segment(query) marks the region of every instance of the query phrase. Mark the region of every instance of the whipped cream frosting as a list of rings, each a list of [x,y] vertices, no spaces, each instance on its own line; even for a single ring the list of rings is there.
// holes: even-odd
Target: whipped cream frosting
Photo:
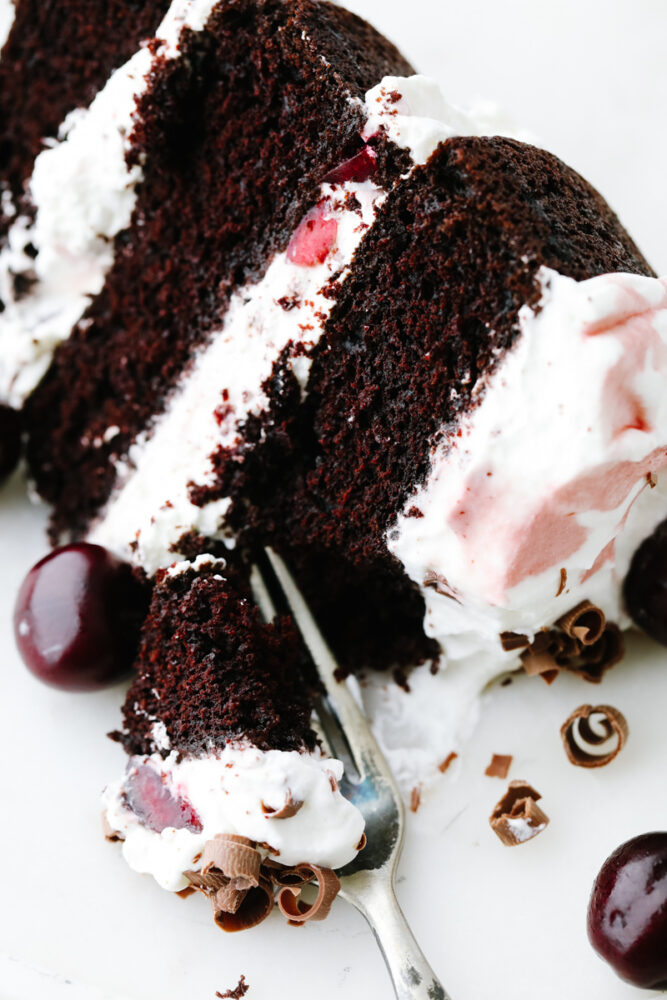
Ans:
[[[409,151],[414,165],[424,164],[441,143],[456,136],[477,136],[504,135],[531,141],[529,133],[523,133],[491,103],[481,103],[466,110],[457,107],[446,101],[438,82],[419,74],[407,78],[387,76],[375,87],[368,91],[365,97],[367,120],[363,135],[366,139],[383,130],[395,144]]]
[[[387,545],[422,591],[427,607],[425,629],[443,645],[449,660],[472,659],[490,651],[503,663],[498,635],[505,630],[533,635],[586,597],[599,606],[610,619],[627,624],[619,590],[633,551],[665,510],[661,472],[667,463],[667,281],[627,274],[609,274],[578,282],[542,267],[538,275],[543,293],[537,310],[524,306],[519,313],[520,336],[493,371],[478,382],[472,394],[478,400],[462,422],[459,434],[434,448],[428,480],[413,494],[387,536]],[[407,516],[413,505],[423,513],[421,519]],[[424,583],[439,578],[438,588]]]
[[[0,0],[0,48],[3,47],[9,35],[15,16],[15,6],[13,0]]]
[[[125,802],[124,778],[106,787],[103,797],[105,816],[111,828],[125,837],[122,847],[124,858],[133,870],[152,875],[162,887],[178,892],[189,884],[182,872],[196,869],[206,841],[221,833],[237,834],[259,843],[269,856],[286,865],[309,863],[338,869],[355,857],[365,824],[360,812],[338,791],[338,781],[342,776],[343,764],[338,760],[300,751],[258,750],[255,746],[228,746],[207,756],[181,758],[173,751],[164,760],[160,754],[131,759],[127,769],[147,764],[159,772],[168,789],[191,804],[201,823],[201,832],[169,827],[158,833],[141,823]],[[295,814],[284,818],[271,818],[262,806],[279,811],[288,798],[303,803]],[[165,749],[166,735],[153,730]]]
[[[34,222],[18,217],[0,254],[0,296],[6,307],[0,318],[0,400],[18,408],[46,372],[57,345],[68,337],[92,299],[101,291],[114,257],[113,238],[130,224],[143,171],[139,165],[127,166],[126,155],[129,150],[137,99],[148,87],[147,76],[158,58],[178,58],[178,39],[183,26],[201,31],[217,0],[174,0],[155,35],[163,42],[154,52],[141,47],[128,62],[114,72],[88,108],[76,108],[64,119],[57,139],[36,158],[28,192],[36,210]],[[27,274],[35,282],[28,294],[15,299],[13,276],[17,274]],[[29,244],[38,252],[34,259],[24,251]]]

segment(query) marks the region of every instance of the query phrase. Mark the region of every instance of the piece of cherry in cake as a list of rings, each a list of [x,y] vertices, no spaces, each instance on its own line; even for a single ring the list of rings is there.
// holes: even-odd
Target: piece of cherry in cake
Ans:
[[[106,828],[122,843],[123,856],[134,870],[152,874],[161,886],[177,892],[193,884],[210,896],[220,926],[253,922],[261,895],[259,882],[280,885],[281,871],[305,865],[316,871],[338,868],[354,858],[362,843],[364,822],[358,810],[343,797],[337,785],[343,770],[341,762],[324,754],[311,727],[311,713],[318,682],[293,625],[287,618],[263,624],[256,607],[240,592],[224,562],[207,555],[159,571],[136,663],[138,674],[126,695],[123,730],[113,735],[130,755],[124,777],[107,787],[104,798]],[[236,844],[259,853],[252,894],[227,901],[211,888],[209,860],[222,845]],[[214,865],[223,881],[237,875]]]

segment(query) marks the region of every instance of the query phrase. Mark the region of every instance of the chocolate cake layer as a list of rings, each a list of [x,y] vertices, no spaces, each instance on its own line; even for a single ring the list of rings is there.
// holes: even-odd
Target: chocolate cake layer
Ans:
[[[131,228],[115,237],[115,259],[104,288],[71,336],[58,350],[49,373],[27,403],[28,459],[40,493],[54,506],[53,533],[81,534],[107,497],[115,478],[114,461],[162,409],[166,397],[196,349],[221,324],[230,293],[245,282],[260,277],[274,252],[284,249],[298,221],[316,199],[322,176],[360,147],[361,113],[352,100],[389,72],[410,72],[406,63],[387,41],[350,13],[331,5],[304,0],[288,4],[273,0],[229,0],[217,6],[203,31],[182,33],[180,59],[157,59],[146,94],[141,98],[129,161],[144,166]],[[118,428],[112,444],[103,439],[109,427]]]
[[[151,37],[169,5],[169,0],[71,0],[67,4],[54,0],[18,0],[13,25],[0,59],[0,190],[9,191],[15,207],[22,202],[25,184],[30,176],[34,159],[43,147],[44,140],[54,139],[65,116],[74,108],[88,105],[114,68],[129,58],[143,39]],[[0,239],[13,219],[0,210]]]
[[[216,494],[236,498],[230,521],[239,532],[257,530],[286,550],[306,592],[345,663],[353,667],[361,662],[413,662],[435,651],[422,632],[423,603],[386,547],[386,533],[412,492],[428,475],[432,444],[452,430],[471,404],[473,387],[482,373],[492,370],[518,335],[518,311],[525,303],[536,305],[541,293],[535,275],[542,265],[578,280],[611,271],[651,274],[651,269],[600,195],[572,170],[547,152],[506,138],[463,138],[450,140],[390,194],[368,236],[360,248],[315,352],[306,402],[296,407],[297,389],[289,372],[277,365],[271,389],[272,408],[263,423],[251,422],[239,451],[219,454]]]
[[[223,576],[224,564],[204,559],[193,565],[182,563],[179,572],[159,571],[136,663],[138,676],[129,689],[124,708],[124,731],[115,735],[130,755],[152,754],[157,748],[153,727],[157,719],[164,725],[170,749],[186,754],[206,754],[212,747],[221,748],[229,741],[242,739],[263,750],[313,750],[316,738],[310,727],[311,702],[317,684],[294,625],[287,618],[263,625],[256,607],[240,589]]]

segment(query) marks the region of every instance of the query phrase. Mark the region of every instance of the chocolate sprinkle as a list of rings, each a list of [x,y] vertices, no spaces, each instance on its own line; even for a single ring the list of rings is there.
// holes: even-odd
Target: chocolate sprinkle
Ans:
[[[571,714],[561,728],[561,736],[568,759],[573,765],[591,769],[605,766],[613,761],[623,748],[628,738],[629,728],[626,720],[622,713],[613,707],[606,705],[593,706],[589,705],[582,705]],[[599,748],[613,740],[614,744],[610,750],[595,753],[589,748]],[[599,731],[592,728],[591,719],[598,716]]]
[[[537,803],[541,796],[533,787],[523,780],[511,781],[507,791],[495,807],[489,821],[493,830],[505,846],[516,846],[533,838],[543,831],[549,823],[549,819]]]

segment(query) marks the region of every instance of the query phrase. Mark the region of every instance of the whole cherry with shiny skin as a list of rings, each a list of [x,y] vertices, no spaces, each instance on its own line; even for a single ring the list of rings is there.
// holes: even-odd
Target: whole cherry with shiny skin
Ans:
[[[588,934],[592,945],[623,979],[637,986],[649,989],[667,989],[667,832],[655,832],[636,837],[619,847],[605,862],[594,884],[588,911]]]
[[[18,412],[4,405],[0,405],[0,484],[9,477],[18,463],[21,447],[21,421]]]
[[[69,691],[91,691],[115,683],[129,673],[137,650],[140,626],[147,609],[147,596],[145,586],[136,579],[130,566],[118,559],[102,546],[86,543],[76,543],[56,549],[36,564],[28,573],[19,591],[14,614],[15,637],[19,651],[29,670],[44,683]]]
[[[624,583],[624,597],[627,610],[635,623],[649,635],[660,643],[667,645],[667,521],[664,521],[639,547],[634,555]]]

